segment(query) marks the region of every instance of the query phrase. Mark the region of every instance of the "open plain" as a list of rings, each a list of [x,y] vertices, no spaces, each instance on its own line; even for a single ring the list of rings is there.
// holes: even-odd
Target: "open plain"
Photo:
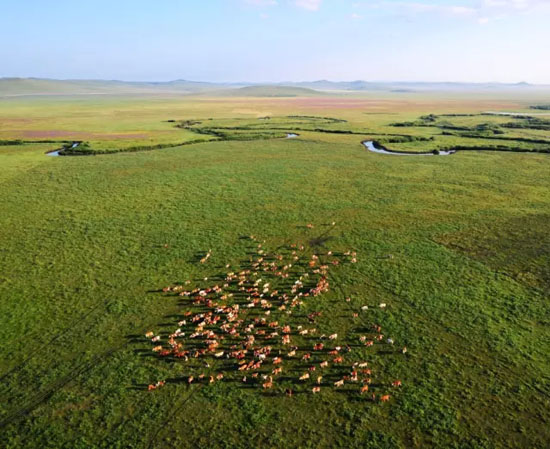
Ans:
[[[0,430],[3,448],[165,447],[460,448],[550,447],[550,232],[550,117],[536,115],[530,106],[550,103],[549,92],[501,93],[401,92],[307,95],[303,92],[257,89],[237,95],[35,95],[0,98],[0,340]],[[291,262],[296,255],[296,263],[263,293],[289,290],[297,282],[326,277],[331,287],[289,309],[251,307],[243,323],[262,316],[289,326],[299,356],[286,358],[290,348],[274,344],[270,360],[283,357],[281,378],[267,362],[258,372],[263,379],[239,371],[240,364],[224,357],[233,349],[228,341],[220,362],[214,352],[193,356],[204,347],[188,338],[195,330],[190,318],[217,307],[192,298],[206,286],[221,285],[250,267],[258,280],[265,263]],[[320,343],[350,366],[326,371],[325,380],[315,382],[322,368],[300,380],[308,370],[305,347]],[[367,140],[401,153],[431,152],[435,157],[398,157],[370,152],[361,144]],[[216,299],[220,305],[245,308],[250,300],[235,286],[234,295]],[[164,354],[172,331],[180,327],[183,357]],[[357,364],[368,364],[369,382],[352,380]],[[249,272],[242,282],[260,296]],[[155,351],[150,338],[159,336],[161,349]],[[61,156],[51,157],[45,153],[60,150]],[[325,262],[330,270],[314,271]],[[437,153],[456,150],[447,158]],[[368,395],[360,386],[369,383]]]

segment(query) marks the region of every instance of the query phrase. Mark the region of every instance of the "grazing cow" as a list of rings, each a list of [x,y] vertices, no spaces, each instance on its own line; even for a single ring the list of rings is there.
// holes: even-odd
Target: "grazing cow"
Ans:
[[[320,392],[321,388],[319,387],[313,387],[312,390],[313,393],[315,394]]]
[[[333,359],[333,362],[336,363],[342,363],[343,361],[343,357],[339,356],[341,357],[337,357]]]
[[[363,385],[360,390],[360,394],[364,394],[362,393],[368,392],[369,388],[369,385]]]
[[[324,361],[320,363],[320,367],[323,368],[324,368],[328,367],[329,363],[328,361]]]
[[[211,250],[209,250],[207,254],[202,258],[201,257],[200,263],[202,264],[206,263],[206,262],[211,256]]]
[[[262,385],[264,389],[268,389],[272,388],[273,384],[271,376],[268,379],[268,381],[262,384]]]
[[[402,382],[400,380],[396,380],[392,382],[392,386],[395,387],[400,387],[402,386]]]
[[[261,361],[254,363],[251,368],[252,370],[256,370],[260,368],[262,363]]]
[[[184,358],[185,361],[189,360],[188,359],[187,355],[189,354],[189,351],[176,351],[175,353],[175,357],[178,358]]]
[[[390,395],[384,395],[380,397],[380,401],[382,402],[386,402],[389,401],[390,397]]]
[[[317,384],[320,385],[322,381],[323,376],[318,376],[317,379]]]
[[[308,373],[306,373],[302,375],[299,379],[300,380],[306,380],[310,378],[310,374]]]
[[[336,382],[334,382],[334,386],[336,387],[340,387],[344,385],[344,379],[342,379]]]
[[[328,337],[330,340],[334,340],[337,339],[338,335],[339,334],[334,333],[336,334],[333,334]]]

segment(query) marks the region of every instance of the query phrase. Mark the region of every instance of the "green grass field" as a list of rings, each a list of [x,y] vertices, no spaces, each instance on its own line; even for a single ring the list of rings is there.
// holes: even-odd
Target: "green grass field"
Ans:
[[[422,140],[386,143],[392,150],[421,151],[457,145],[543,150],[550,139],[550,130],[502,126],[527,120],[478,114],[488,111],[530,112],[529,105],[550,103],[550,98],[500,98],[493,96],[373,94],[289,98],[135,97],[3,99],[0,103],[0,140],[55,141],[0,146],[0,307],[2,348],[0,362],[0,422],[2,447],[17,448],[305,447],[316,448],[547,448],[550,444],[550,233],[550,154],[463,150],[449,157],[395,157],[366,152],[360,141],[394,134],[418,137]],[[345,363],[367,360],[373,377],[371,393],[392,395],[388,402],[373,401],[350,381],[340,390],[331,386],[345,368],[328,371],[320,393],[312,394],[313,382],[297,381],[304,368],[300,361],[285,362],[285,376],[270,389],[240,381],[234,364],[158,357],[144,333],[171,333],[186,311],[194,310],[187,299],[161,291],[191,279],[190,288],[224,281],[218,277],[246,265],[258,252],[252,234],[274,252],[288,254],[290,243],[302,244],[307,258],[314,254],[357,252],[357,261],[329,268],[330,291],[299,306],[288,324],[311,327],[306,315],[319,310],[318,333],[336,332],[340,337],[332,344],[352,347]],[[49,157],[45,153],[71,140],[84,141],[97,150],[123,152],[85,157]],[[359,344],[358,336],[372,332],[372,324],[381,325],[385,339],[371,349]],[[223,372],[224,380],[187,382],[188,376]],[[437,114],[437,122],[396,128],[393,123],[416,122],[428,114]],[[128,147],[176,144],[172,148],[127,152]],[[166,386],[149,392],[147,386],[166,379]],[[295,336],[300,346],[318,341]],[[301,134],[297,139],[285,139],[287,131]],[[212,255],[206,263],[198,262],[210,249]],[[440,117],[445,114],[472,114],[476,116]],[[296,393],[290,398],[284,392],[288,387]],[[181,145],[199,138],[206,142]],[[403,387],[390,387],[399,378]]]

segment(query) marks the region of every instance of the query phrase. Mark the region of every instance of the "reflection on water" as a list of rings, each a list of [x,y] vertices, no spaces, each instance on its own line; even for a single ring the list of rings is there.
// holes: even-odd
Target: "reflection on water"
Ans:
[[[54,151],[52,151],[45,154],[48,156],[60,156],[59,152],[62,150],[56,150]],[[77,147],[80,143],[81,142],[73,142],[70,148],[72,149]]]
[[[370,151],[376,153],[389,155],[412,156],[435,156],[437,155],[446,156],[454,154],[457,151],[441,151],[437,154],[432,152],[414,153],[408,153],[395,151],[391,151],[381,148],[376,147],[373,141],[366,141],[362,144]]]

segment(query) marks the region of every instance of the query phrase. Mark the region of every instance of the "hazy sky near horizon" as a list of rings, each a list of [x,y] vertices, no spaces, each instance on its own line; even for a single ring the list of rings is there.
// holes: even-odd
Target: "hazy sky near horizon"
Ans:
[[[131,1],[1,0],[0,22],[0,76],[166,81],[176,79],[235,82],[240,81],[266,82],[314,80],[370,80],[508,82],[550,83],[550,0],[290,0],[135,0]]]

